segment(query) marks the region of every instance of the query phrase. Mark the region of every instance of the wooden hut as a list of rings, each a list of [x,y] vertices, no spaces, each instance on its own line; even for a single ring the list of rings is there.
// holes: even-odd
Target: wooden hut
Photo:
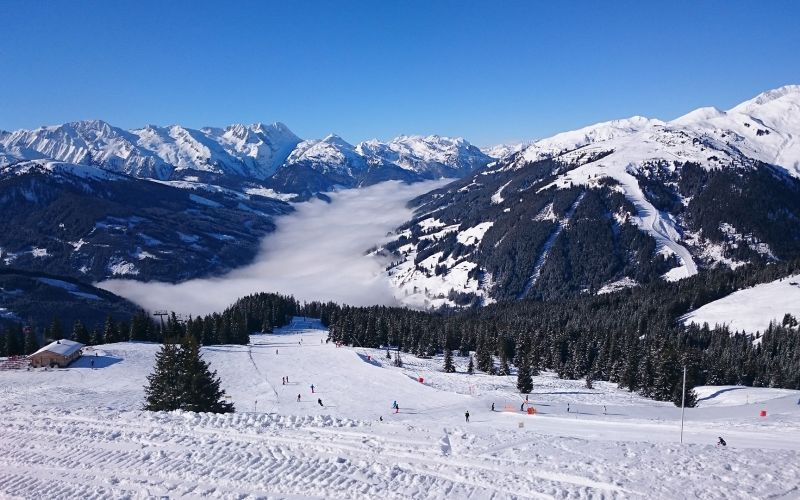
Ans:
[[[53,367],[57,366],[62,368],[67,366],[74,360],[79,358],[82,354],[81,350],[84,346],[83,344],[65,339],[61,339],[53,342],[43,347],[28,357],[32,367],[44,367],[48,366]]]

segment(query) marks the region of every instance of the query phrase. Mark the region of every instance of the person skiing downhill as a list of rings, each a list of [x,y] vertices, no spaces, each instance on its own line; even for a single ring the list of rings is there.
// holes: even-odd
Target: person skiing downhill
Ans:
[[[493,402],[491,406],[491,411],[494,412],[495,410],[495,405]]]
[[[324,406],[322,402],[321,398],[318,398],[318,402],[319,406],[323,407]]]
[[[397,406],[398,405],[396,399],[394,402],[393,400],[392,409],[395,409]]]
[[[468,424],[469,422],[469,415],[470,417],[469,411],[466,411],[465,414],[465,419]]]
[[[312,394],[315,392],[315,387],[312,383],[310,387]]]
[[[299,403],[301,400],[301,396],[299,393],[297,396],[297,402]]]

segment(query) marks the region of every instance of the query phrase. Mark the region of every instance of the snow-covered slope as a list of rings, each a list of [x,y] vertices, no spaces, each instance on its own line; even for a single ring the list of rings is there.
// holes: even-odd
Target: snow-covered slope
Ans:
[[[118,343],[94,347],[66,370],[0,371],[0,496],[31,498],[153,497],[410,498],[791,498],[798,488],[800,437],[797,390],[778,394],[770,389],[746,389],[751,400],[731,401],[735,387],[703,388],[701,407],[687,410],[683,445],[679,443],[680,410],[669,404],[650,401],[601,381],[588,390],[581,381],[562,380],[549,373],[535,377],[531,400],[536,416],[519,411],[524,402],[515,389],[515,376],[465,375],[465,358],[455,357],[459,373],[442,373],[440,360],[404,356],[405,366],[399,369],[383,361],[384,351],[355,349],[323,343],[326,333],[316,322],[299,319],[274,335],[252,335],[250,346],[214,346],[203,348],[203,356],[218,373],[238,412],[229,415],[142,412],[143,389],[159,346],[146,343]],[[713,446],[719,434],[729,442],[726,450]],[[399,413],[392,411],[391,402],[398,401]],[[760,409],[766,409],[769,417],[757,417]],[[290,384],[277,383],[288,375]]]
[[[703,306],[680,319],[686,324],[695,323],[699,325],[706,323],[712,328],[716,325],[727,325],[732,332],[739,331],[750,333],[764,332],[772,321],[780,322],[786,314],[791,314],[800,319],[800,275],[794,275],[768,283],[760,284],[753,287],[738,291]]]
[[[516,151],[498,147],[499,160],[448,188],[418,200],[418,216],[400,229],[407,239],[389,247],[401,261],[389,274],[403,277],[397,284],[403,289],[411,274],[425,273],[425,281],[440,281],[430,299],[445,299],[450,290],[497,298],[528,296],[522,283],[542,267],[553,270],[547,288],[570,284],[560,294],[595,293],[607,284],[647,282],[656,270],[647,264],[664,257],[669,265],[657,264],[663,279],[675,280],[696,274],[700,269],[718,266],[738,267],[747,262],[800,257],[800,166],[800,86],[793,85],[766,92],[727,111],[704,107],[669,122],[637,116],[604,122],[529,143]],[[479,223],[494,222],[481,248],[465,248],[445,234],[429,237],[413,226],[434,214],[443,224],[462,231]],[[577,207],[580,218],[595,229],[569,228],[562,238],[548,226],[559,220],[574,201],[592,206]],[[629,224],[647,235],[647,241],[624,235]],[[470,262],[470,285],[464,286],[464,262]],[[553,244],[561,247],[550,260],[546,247]],[[578,198],[589,190],[598,196]],[[647,276],[633,276],[645,267]],[[656,248],[646,255],[651,240]]]

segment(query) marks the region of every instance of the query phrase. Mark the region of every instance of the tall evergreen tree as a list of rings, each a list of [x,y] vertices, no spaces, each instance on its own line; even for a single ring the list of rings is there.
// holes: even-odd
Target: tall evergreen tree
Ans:
[[[91,339],[90,334],[88,330],[85,326],[80,320],[76,320],[73,326],[71,338],[75,341],[85,345],[88,345]]]
[[[121,341],[119,334],[117,325],[113,318],[111,314],[109,314],[106,319],[104,326],[103,333],[103,338],[105,343],[113,343]]]
[[[33,329],[29,327],[26,327],[23,332],[24,334],[24,354],[28,355],[33,353],[38,350],[39,346]]]
[[[54,317],[50,329],[50,333],[53,340],[60,340],[65,338],[65,334],[60,320],[58,317]]]
[[[187,411],[219,413],[230,413],[234,411],[233,404],[225,401],[225,392],[220,387],[220,380],[217,376],[216,371],[211,371],[207,362],[203,361],[200,351],[199,345],[193,337],[188,335],[184,337],[181,349],[179,353],[180,363],[179,386],[181,390],[180,399],[180,408]]]
[[[99,345],[105,343],[105,339],[104,338],[103,333],[99,327],[100,326],[95,326],[91,333],[89,345]]]
[[[533,384],[531,372],[531,367],[529,358],[526,356],[521,359],[521,363],[517,367],[517,389],[523,394],[530,394],[533,389]]]
[[[450,348],[446,348],[444,354],[444,361],[443,368],[446,373],[454,373],[456,370],[453,361],[453,353]]]
[[[472,355],[470,355],[469,358],[467,370],[467,373],[471,375],[474,374],[474,369],[475,369]]]
[[[5,356],[14,356],[23,354],[24,343],[22,337],[22,330],[19,324],[14,324],[5,330]]]
[[[181,408],[181,395],[182,391],[181,382],[181,360],[180,345],[168,342],[164,344],[156,355],[154,371],[148,377],[148,384],[145,388],[145,395],[146,399],[144,409],[151,411],[171,411]]]

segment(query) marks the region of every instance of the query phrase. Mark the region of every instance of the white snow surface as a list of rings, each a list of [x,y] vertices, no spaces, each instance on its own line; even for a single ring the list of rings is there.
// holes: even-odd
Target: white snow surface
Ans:
[[[800,392],[768,389],[700,388],[700,408],[686,410],[685,445],[678,444],[680,409],[668,403],[652,402],[600,381],[589,391],[581,381],[560,380],[548,372],[536,378],[530,401],[536,416],[518,411],[524,401],[515,390],[515,377],[464,374],[466,358],[455,358],[459,374],[442,373],[440,357],[422,360],[406,354],[402,370],[386,362],[384,350],[340,347],[324,343],[325,333],[316,321],[296,318],[292,325],[271,335],[253,335],[249,346],[204,346],[203,356],[217,372],[238,413],[224,415],[142,411],[143,389],[159,346],[147,343],[116,343],[86,349],[85,356],[65,370],[0,370],[0,496],[15,498],[381,498],[392,499],[421,498],[793,498],[800,489]],[[713,446],[720,434],[729,442],[726,449]],[[392,401],[399,403],[399,414],[391,409]]]
[[[490,221],[488,222],[483,222],[462,231],[458,233],[456,237],[458,242],[466,246],[474,246],[479,244],[485,234],[495,223]]]
[[[705,305],[687,314],[680,319],[685,324],[695,323],[699,325],[707,323],[712,327],[716,325],[727,325],[731,331],[742,331],[750,333],[764,332],[772,320],[780,322],[785,314],[789,313],[800,319],[800,275],[794,275],[771,282],[760,284],[753,287],[737,291],[727,296]]]

